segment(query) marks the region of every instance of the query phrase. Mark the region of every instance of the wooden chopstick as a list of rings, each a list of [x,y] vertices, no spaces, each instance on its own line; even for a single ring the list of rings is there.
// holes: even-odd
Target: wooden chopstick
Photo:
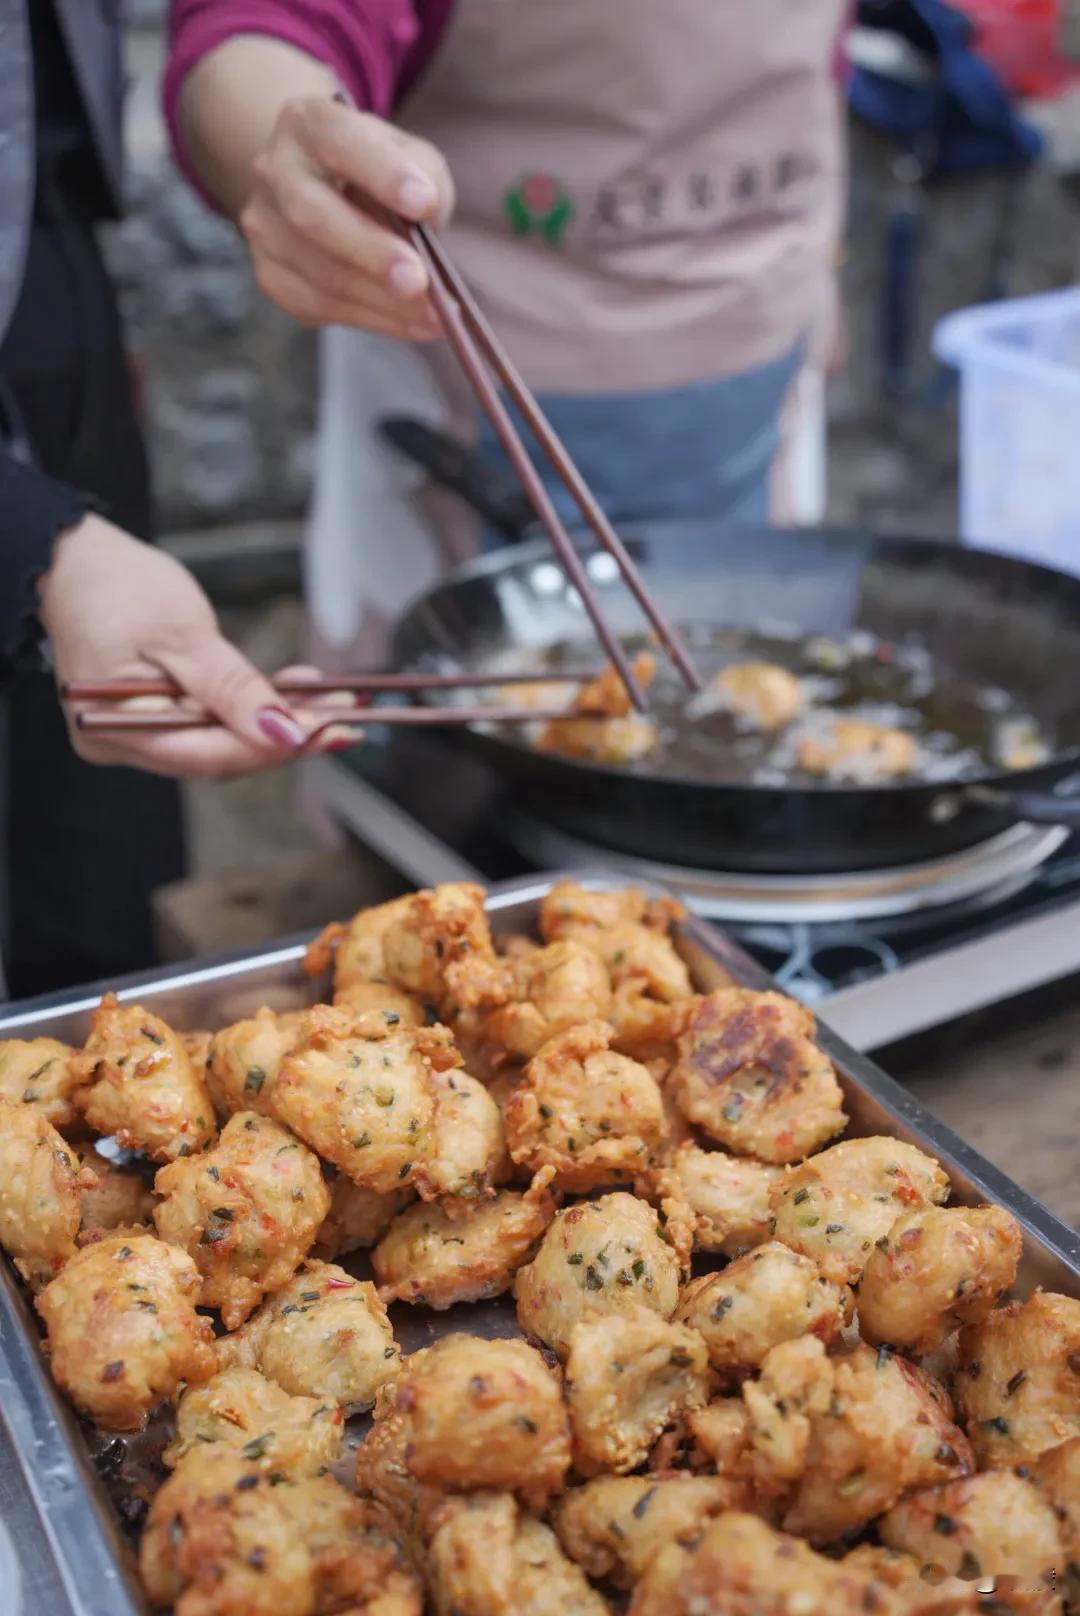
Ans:
[[[280,694],[317,695],[350,692],[369,694],[421,692],[427,690],[469,689],[526,684],[585,684],[597,678],[601,670],[566,669],[505,673],[460,672],[441,674],[407,673],[364,673],[313,678],[294,676],[271,679],[273,686]],[[70,701],[120,701],[146,696],[179,697],[184,693],[181,686],[167,678],[131,678],[111,681],[69,681],[61,687],[61,698]]]
[[[384,724],[400,727],[433,727],[443,725],[464,725],[483,722],[512,724],[557,721],[589,715],[569,715],[565,708],[537,709],[484,706],[439,708],[434,706],[390,706],[367,709],[362,715],[349,711],[329,712],[323,721],[308,735],[306,744],[310,744],[331,728],[365,729]],[[121,710],[77,712],[74,723],[80,730],[97,733],[146,732],[165,732],[181,730],[200,730],[223,727],[213,714],[173,708],[168,710]]]
[[[480,387],[472,354],[466,358],[453,324],[447,320],[441,282],[459,307],[463,321],[518,408],[602,547],[614,558],[625,581],[689,689],[701,690],[702,680],[683,637],[656,602],[628,551],[606,516],[572,458],[500,342],[434,231],[421,222],[409,228],[410,241],[424,261],[432,280],[432,300],[443,319],[454,346],[542,520],[544,516],[536,499],[534,483],[550,508],[550,502],[507,414],[502,410],[516,446],[513,451],[488,403],[487,388]],[[634,689],[621,660],[612,653],[609,636],[588,583],[583,586],[578,575],[585,572],[580,566],[573,568],[574,580],[606,648],[631,693]],[[563,546],[576,558],[576,552],[557,517],[559,538],[547,520],[543,522],[567,569],[572,568]],[[525,477],[517,451],[521,451],[531,476]]]

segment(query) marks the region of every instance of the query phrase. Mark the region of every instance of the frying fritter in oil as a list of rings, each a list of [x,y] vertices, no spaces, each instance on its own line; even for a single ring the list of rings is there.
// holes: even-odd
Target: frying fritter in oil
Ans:
[[[834,717],[822,736],[806,736],[798,743],[797,756],[799,766],[807,772],[834,780],[869,785],[911,774],[917,761],[917,747],[914,737],[908,732],[862,719]]]
[[[213,1374],[212,1324],[194,1311],[199,1291],[199,1272],[186,1252],[141,1232],[117,1231],[77,1252],[37,1300],[37,1307],[46,1325],[53,1377],[76,1405],[105,1430],[140,1431],[152,1409],[175,1396],[180,1383],[199,1384]]]
[[[71,1065],[76,1052],[68,1046],[52,1038],[37,1038],[29,1040],[0,1040],[0,1099],[34,1106],[57,1129],[69,1128],[77,1117],[70,1097],[78,1082],[78,1075]]]
[[[76,1156],[41,1112],[32,1106],[0,1099],[0,1243],[13,1259],[20,1274],[36,1290],[52,1281],[75,1252],[81,1217],[81,1190],[92,1178],[80,1169]]]
[[[570,1461],[570,1428],[558,1380],[537,1349],[517,1340],[493,1340],[455,1333],[404,1360],[400,1374],[376,1411],[376,1421],[395,1413],[402,1417],[407,1432],[406,1467],[419,1480],[452,1491],[492,1488],[516,1493],[528,1507],[539,1509],[562,1488]]]
[[[1024,1303],[1013,1302],[990,1313],[983,1321],[960,1332],[959,1364],[954,1383],[958,1408],[982,1468],[1004,1467],[1030,1459],[1080,1434],[1080,1300],[1037,1289]]]
[[[643,1309],[635,1316],[609,1316],[578,1323],[571,1333],[565,1384],[573,1434],[574,1466],[580,1475],[609,1471],[625,1474],[643,1464],[664,1427],[692,1408],[705,1406],[708,1394],[708,1359],[705,1344],[698,1332]]]
[[[1015,1280],[1022,1249],[1021,1228],[1009,1213],[993,1205],[976,1208],[924,1208],[899,1218],[888,1233],[876,1242],[863,1273],[858,1295],[860,1333],[872,1344],[885,1342],[921,1355],[934,1350],[959,1326],[981,1322]]]
[[[581,687],[574,699],[567,717],[549,721],[540,732],[534,744],[538,750],[605,763],[620,764],[634,761],[649,754],[657,744],[658,732],[654,721],[633,711],[629,695],[614,665],[608,665],[596,679]],[[656,660],[651,653],[641,652],[632,660],[633,671],[641,684],[646,688],[655,676]]]
[[[949,1179],[938,1163],[915,1147],[899,1140],[879,1136],[842,1141],[807,1160],[774,1185],[771,1194],[776,1239],[816,1261],[828,1279],[851,1284],[857,1283],[878,1240],[888,1236],[893,1225],[904,1214],[945,1201],[949,1192]]]
[[[533,1172],[549,1166],[555,1169],[555,1185],[560,1191],[581,1193],[632,1178],[644,1168],[650,1149],[664,1137],[666,1126],[661,1091],[645,1067],[610,1050],[611,1029],[601,1021],[573,1027],[551,1039],[527,1065],[523,1079],[510,1096],[505,1111],[507,1144],[513,1161]]]
[[[383,1194],[359,1186],[339,1172],[329,1184],[330,1208],[316,1236],[315,1253],[321,1258],[332,1261],[343,1255],[376,1245],[388,1231],[395,1218],[415,1199],[415,1192],[410,1188]]]
[[[684,1201],[696,1217],[694,1248],[736,1257],[767,1240],[772,1226],[770,1195],[773,1185],[781,1179],[782,1169],[747,1158],[733,1157],[719,1150],[705,1150],[689,1140],[671,1149],[658,1176],[658,1193]]]
[[[332,966],[334,992],[347,991],[355,981],[386,980],[383,940],[390,926],[410,908],[412,893],[382,904],[362,909],[346,924],[334,923],[328,926],[308,945],[303,964],[304,972],[311,977],[323,976]]]
[[[461,1062],[446,1028],[413,1028],[388,1023],[382,1015],[354,1016],[346,1009],[318,1005],[304,1016],[296,1043],[283,1060],[269,1097],[269,1108],[274,1117],[361,1187],[386,1195],[414,1183],[422,1189],[421,1175],[435,1150],[435,1088],[432,1071],[452,1068]]]
[[[203,1277],[200,1305],[219,1309],[226,1329],[234,1329],[250,1315],[266,1294],[284,1286],[310,1248],[331,1203],[317,1156],[277,1122],[253,1112],[239,1112],[224,1126],[216,1146],[196,1157],[175,1161],[157,1172],[154,1188],[161,1199],[153,1214],[160,1237],[189,1251]]]
[[[513,983],[513,999],[488,1013],[483,1022],[482,1036],[487,1043],[517,1063],[531,1059],[549,1039],[571,1027],[607,1017],[613,1001],[608,970],[595,951],[576,939],[565,939],[532,950],[509,961]]]
[[[905,1358],[860,1344],[843,1357],[827,1359],[822,1344],[812,1335],[774,1348],[765,1358],[760,1380],[744,1382],[742,1396],[750,1413],[755,1478],[764,1493],[773,1488],[784,1501],[783,1527],[821,1543],[833,1542],[861,1528],[908,1491],[961,1477],[973,1468],[970,1446],[953,1420],[951,1404],[944,1388]]]
[[[539,1174],[528,1193],[503,1191],[465,1216],[452,1217],[439,1205],[419,1203],[400,1213],[372,1254],[372,1265],[384,1302],[400,1300],[441,1310],[465,1301],[477,1301],[501,1294],[510,1288],[516,1271],[530,1259],[554,1215],[558,1200],[549,1187],[549,1176]]]
[[[380,1387],[397,1372],[400,1358],[387,1314],[372,1283],[358,1281],[334,1264],[308,1261],[289,1284],[268,1298],[259,1311],[239,1330],[216,1342],[218,1367],[238,1366],[256,1368],[288,1393],[333,1401],[348,1412],[371,1406]]]
[[[189,1454],[154,1498],[140,1550],[140,1567],[145,1586],[155,1604],[174,1607],[175,1616],[365,1616],[420,1616],[422,1603],[418,1583],[376,1515],[329,1476],[301,1477],[264,1473],[237,1454],[210,1450]]]
[[[541,1340],[564,1360],[569,1352],[573,1327],[592,1316],[636,1314],[641,1307],[670,1319],[678,1300],[680,1262],[655,1211],[644,1202],[625,1192],[615,1192],[592,1201],[578,1202],[557,1214],[532,1263],[518,1271],[514,1288],[519,1323],[526,1335]]]
[[[74,1057],[72,1065],[80,1085],[73,1097],[75,1106],[99,1135],[115,1135],[123,1146],[139,1149],[156,1161],[169,1161],[204,1149],[214,1137],[214,1113],[202,1074],[194,1068],[182,1038],[159,1018],[138,1005],[120,1004],[114,995],[106,994],[92,1016],[90,1034],[82,1051]]]
[[[484,888],[470,883],[449,883],[415,893],[388,926],[382,938],[386,976],[404,990],[435,1006],[441,1015],[451,1017],[459,1011],[491,1007],[507,1002],[512,992],[512,976],[507,963],[496,956],[485,909]]]
[[[738,1506],[738,1489],[723,1477],[674,1474],[667,1476],[599,1477],[566,1491],[553,1512],[553,1523],[564,1550],[590,1576],[626,1590],[643,1575],[654,1556],[670,1542],[688,1547],[697,1540],[707,1520]]]
[[[334,1462],[341,1452],[344,1418],[338,1403],[291,1395],[253,1369],[229,1368],[214,1375],[207,1383],[184,1392],[177,1406],[175,1436],[162,1455],[165,1465],[174,1469],[188,1454],[215,1446],[229,1449],[263,1470],[314,1475]]]
[[[521,1513],[513,1497],[506,1493],[484,1492],[446,1501],[436,1513],[428,1560],[429,1580],[435,1616],[607,1616],[609,1606],[591,1586],[578,1566],[566,1558],[552,1529]]]
[[[482,1083],[461,1069],[432,1073],[435,1096],[434,1134],[431,1160],[423,1168],[423,1194],[438,1198],[450,1213],[465,1214],[492,1198],[492,1185],[510,1177],[502,1112]]]
[[[242,1111],[266,1111],[268,1098],[282,1061],[298,1034],[302,1013],[297,1011],[277,1013],[264,1006],[254,1016],[222,1029],[212,1037],[205,1079],[217,1116],[223,1123],[229,1116]]]
[[[800,680],[781,665],[760,661],[749,661],[731,665],[723,669],[710,681],[708,696],[753,728],[772,731],[782,728],[799,716],[806,704],[806,697]]]
[[[117,1228],[152,1227],[155,1199],[152,1189],[138,1173],[118,1166],[92,1145],[80,1147],[81,1166],[87,1170],[81,1190],[81,1228],[83,1232],[111,1230]]]
[[[1080,1435],[1045,1451],[1031,1467],[1018,1466],[1018,1475],[1028,1471],[1031,1479],[1054,1509],[1063,1546],[1065,1571],[1062,1586],[1067,1601],[1071,1608],[1080,1608]]]
[[[1061,1586],[1065,1569],[1065,1551],[1054,1508],[1033,1484],[1007,1471],[992,1471],[911,1494],[882,1517],[877,1527],[884,1544],[913,1555],[921,1566],[941,1568],[947,1575],[973,1581],[996,1576],[1020,1578],[1024,1588]],[[1058,1608],[1059,1601],[1054,1597],[1049,1608]]]
[[[728,1384],[760,1366],[767,1353],[778,1344],[810,1333],[827,1343],[835,1339],[852,1316],[853,1300],[849,1287],[836,1285],[824,1277],[815,1263],[776,1241],[770,1241],[731,1263],[724,1271],[691,1279],[681,1292],[674,1318],[698,1331],[706,1344],[710,1364]]]
[[[814,1043],[815,1020],[809,1009],[778,993],[726,987],[704,997],[678,1043],[679,1059],[670,1081],[677,1101],[687,1118],[728,1149],[776,1164],[798,1162],[840,1131],[847,1120],[832,1063]]]

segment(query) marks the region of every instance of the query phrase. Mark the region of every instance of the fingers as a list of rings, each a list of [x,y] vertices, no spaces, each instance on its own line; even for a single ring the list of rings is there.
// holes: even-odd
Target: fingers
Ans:
[[[189,638],[177,646],[155,651],[155,657],[193,702],[211,713],[247,747],[279,754],[300,751],[308,735],[302,723],[266,677],[215,630],[209,634]]]
[[[388,297],[380,298],[379,289],[369,283],[358,282],[355,295],[344,298],[328,292],[317,267],[307,271],[288,262],[295,255],[286,242],[273,254],[263,252],[255,257],[254,264],[257,283],[264,294],[300,322],[309,326],[337,325],[350,326],[415,342],[429,341],[438,335],[441,329],[436,318],[425,301],[394,305]]]
[[[298,104],[293,120],[297,138],[321,168],[373,199],[392,213],[413,221],[426,220],[438,225],[445,222],[454,207],[454,188],[448,167],[440,152],[426,141],[405,133],[384,119],[326,100],[317,99]]]

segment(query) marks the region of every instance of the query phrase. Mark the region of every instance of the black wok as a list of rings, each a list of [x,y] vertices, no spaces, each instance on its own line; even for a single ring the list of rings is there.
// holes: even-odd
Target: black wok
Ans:
[[[463,731],[464,743],[484,753],[512,789],[518,807],[592,843],[671,864],[772,873],[820,873],[872,869],[944,856],[997,834],[1021,819],[1080,827],[1080,580],[1045,568],[959,546],[826,530],[743,530],[699,524],[650,525],[624,535],[656,597],[675,621],[752,629],[770,620],[839,639],[859,629],[890,642],[917,635],[935,659],[969,682],[1002,687],[1017,696],[1052,742],[1052,755],[1037,767],[947,785],[913,782],[871,787],[840,785],[773,787],[648,774],[543,754],[506,734]],[[395,650],[398,665],[429,665],[435,660],[475,665],[510,648],[541,648],[570,639],[591,645],[590,627],[543,540],[509,547],[457,571],[415,603],[397,627]],[[599,557],[604,609],[619,633],[640,633],[641,616]]]

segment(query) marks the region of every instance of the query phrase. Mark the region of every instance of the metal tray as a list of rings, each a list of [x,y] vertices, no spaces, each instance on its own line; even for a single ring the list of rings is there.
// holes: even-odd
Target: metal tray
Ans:
[[[87,1433],[52,1382],[39,1347],[40,1333],[31,1307],[6,1258],[0,1264],[0,1613],[15,1616],[148,1616],[131,1552],[90,1456]],[[1080,1238],[912,1099],[902,1087],[822,1027],[819,1040],[836,1064],[851,1121],[847,1136],[884,1133],[912,1142],[937,1157],[950,1176],[954,1198],[961,1203],[996,1202],[1012,1211],[1024,1229],[1025,1253],[1017,1288],[1022,1295],[1038,1284],[1080,1298]],[[234,955],[167,971],[144,972],[110,985],[121,999],[136,1000],[183,1029],[223,1025],[251,1013],[263,1003],[282,1010],[313,1001],[315,986],[299,971],[306,939],[294,939],[258,955]],[[96,987],[15,1004],[0,1016],[0,1038],[50,1036],[75,1044],[83,1042],[100,990]],[[693,917],[681,929],[680,945],[697,987],[706,991],[729,978],[758,989],[770,986],[768,976],[739,947]],[[504,1302],[433,1315],[414,1308],[395,1313],[395,1330],[407,1350],[448,1329],[472,1328],[491,1335],[509,1332],[513,1316]],[[547,875],[492,887],[487,905],[495,931],[533,930],[539,901],[556,878]],[[609,873],[577,873],[573,879],[600,889],[624,886],[626,879]]]

